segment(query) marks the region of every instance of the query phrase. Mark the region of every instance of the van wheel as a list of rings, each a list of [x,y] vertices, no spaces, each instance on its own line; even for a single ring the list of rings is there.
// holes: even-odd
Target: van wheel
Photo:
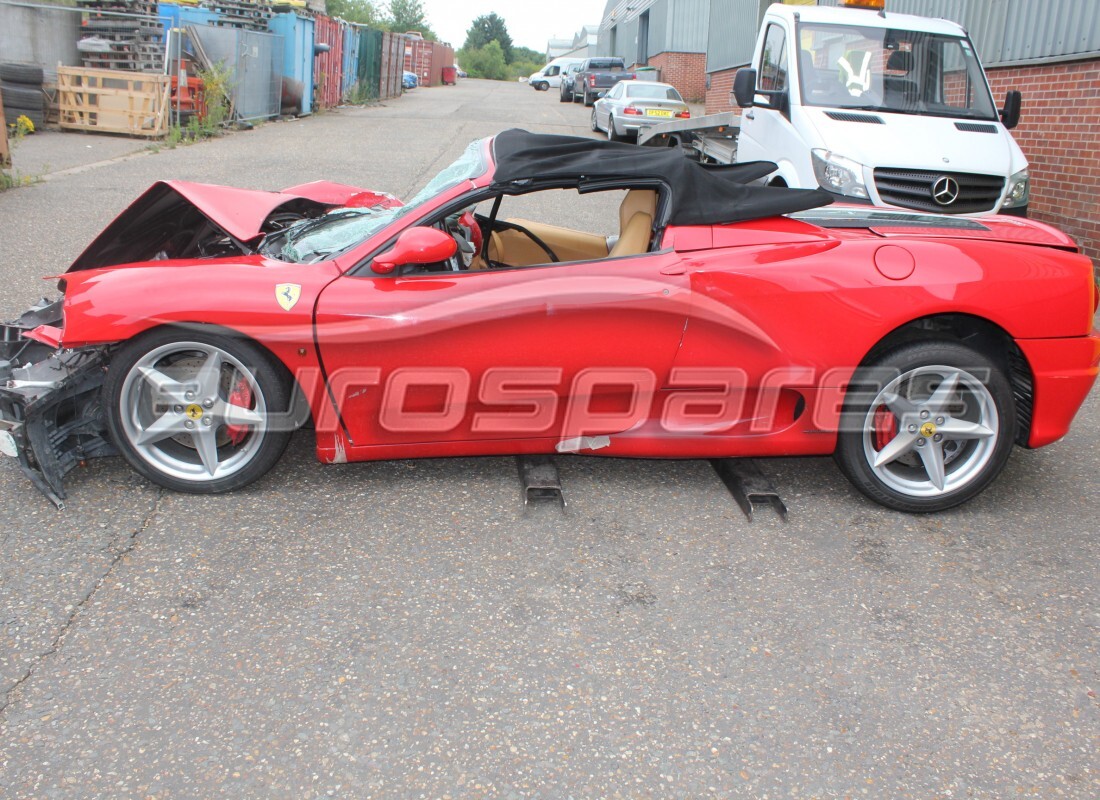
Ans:
[[[534,84],[534,88],[538,91],[544,91],[548,90],[549,86],[547,82],[543,81],[539,81]]]

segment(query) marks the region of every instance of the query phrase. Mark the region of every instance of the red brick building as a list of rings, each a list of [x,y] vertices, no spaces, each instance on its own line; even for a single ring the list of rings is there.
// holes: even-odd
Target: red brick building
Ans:
[[[659,79],[675,86],[686,99],[692,101],[702,100],[706,92],[707,36],[710,0],[608,0],[600,26],[596,55],[622,57],[628,66],[659,69]]]

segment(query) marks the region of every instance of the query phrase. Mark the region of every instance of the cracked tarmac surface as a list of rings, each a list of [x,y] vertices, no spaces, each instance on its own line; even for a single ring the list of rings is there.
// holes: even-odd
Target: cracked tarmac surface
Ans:
[[[523,509],[514,462],[508,458],[402,461],[322,467],[314,461],[308,432],[300,432],[275,471],[245,492],[215,497],[163,493],[111,458],[72,473],[66,511],[56,512],[6,459],[0,465],[0,791],[4,798],[151,797],[660,797],[1089,798],[1100,796],[1097,528],[1100,408],[1095,392],[1066,440],[1038,452],[1017,451],[995,486],[963,508],[935,516],[897,515],[861,499],[826,458],[761,461],[791,510],[788,525],[762,509],[750,526],[705,461],[633,461],[569,456],[558,459],[570,506]],[[38,276],[58,273],[113,216],[157,177],[172,177],[271,188],[323,177],[406,195],[472,139],[521,123],[542,131],[586,132],[588,112],[522,86],[468,81],[453,89],[420,90],[380,108],[350,109],[67,174],[0,197],[0,307],[11,317],[44,291]]]

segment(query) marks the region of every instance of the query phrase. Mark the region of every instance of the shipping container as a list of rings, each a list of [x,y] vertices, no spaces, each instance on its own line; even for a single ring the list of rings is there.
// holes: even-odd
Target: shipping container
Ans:
[[[283,37],[284,45],[282,64],[283,85],[281,106],[283,114],[306,115],[312,112],[314,56],[314,20],[291,12],[274,15],[269,24],[269,30]]]

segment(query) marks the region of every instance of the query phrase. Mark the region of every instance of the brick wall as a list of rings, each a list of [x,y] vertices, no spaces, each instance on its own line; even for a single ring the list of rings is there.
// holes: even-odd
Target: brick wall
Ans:
[[[710,82],[705,94],[705,113],[710,114],[738,110],[732,102],[731,94],[733,89],[734,77],[739,68],[733,68],[709,74]]]
[[[1011,132],[1029,161],[1031,178],[1030,216],[1056,226],[1074,238],[1085,253],[1095,260],[1100,260],[1100,58],[1083,61],[1045,65],[992,68],[987,71],[995,102],[1000,106],[1008,89],[1019,89],[1024,96],[1020,125]],[[736,68],[710,74],[710,87],[706,94],[706,114],[735,110],[730,97]]]
[[[1019,89],[1023,96],[1021,123],[1012,133],[1028,160],[1032,182],[1029,215],[1054,225],[1075,239],[1085,253],[1095,260],[1100,259],[1100,58],[1086,61],[1036,66],[996,68],[987,70],[995,102],[1000,106],[1008,89]]]
[[[706,93],[705,82],[706,53],[698,53],[666,52],[649,58],[647,65],[661,70],[661,81],[673,85],[688,102],[700,101]]]

